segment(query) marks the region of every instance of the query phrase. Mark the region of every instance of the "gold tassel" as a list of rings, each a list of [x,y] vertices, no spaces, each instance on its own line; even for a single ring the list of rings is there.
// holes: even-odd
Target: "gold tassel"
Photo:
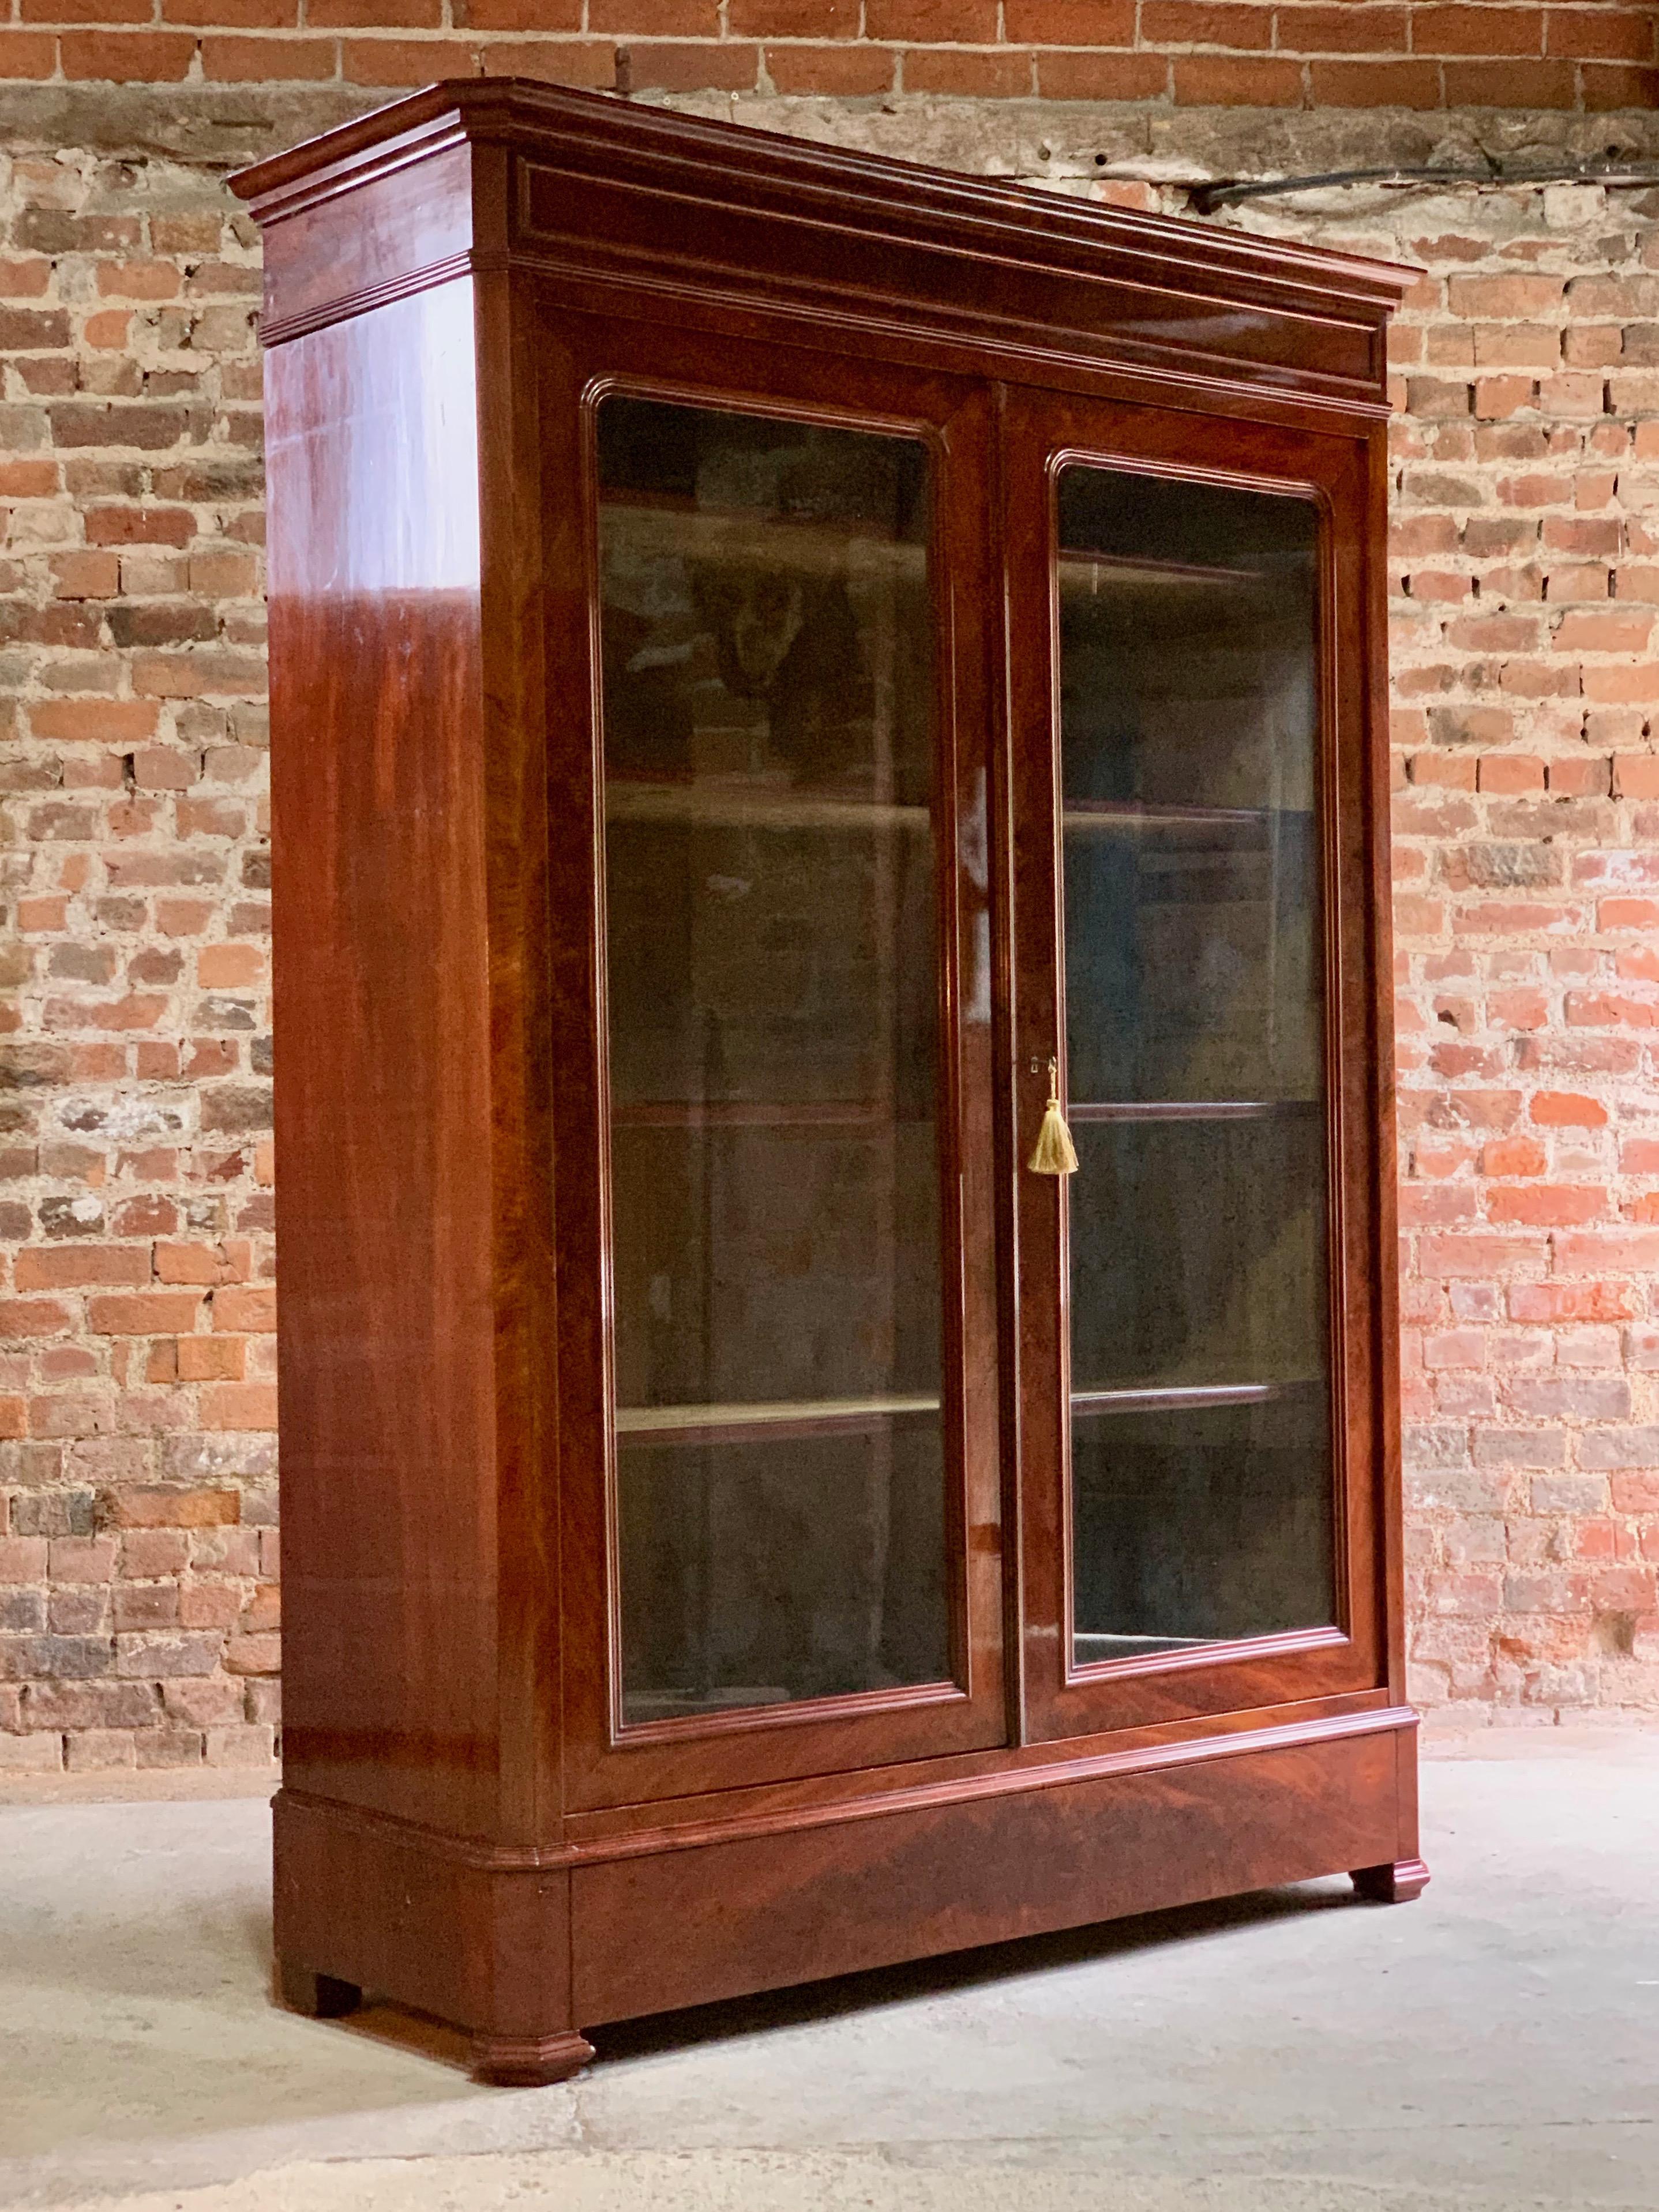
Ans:
[[[1049,1094],[1036,1142],[1028,1164],[1032,1172],[1062,1177],[1078,1171],[1079,1161],[1072,1138],[1060,1109],[1057,1087],[1057,1061],[1049,1060]]]

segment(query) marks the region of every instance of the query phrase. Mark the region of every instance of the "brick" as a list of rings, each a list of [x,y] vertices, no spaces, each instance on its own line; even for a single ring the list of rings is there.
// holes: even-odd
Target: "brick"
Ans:
[[[1594,1127],[1602,1126],[1607,1121],[1607,1109],[1598,1100],[1582,1094],[1542,1091],[1534,1094],[1529,1107],[1531,1120],[1542,1126]]]
[[[1659,1469],[1659,1427],[1637,1426],[1624,1428],[1588,1430],[1577,1440],[1580,1464],[1587,1469]]]
[[[1651,111],[1659,105],[1659,69],[1612,64],[1604,66],[1592,63],[1585,64],[1579,72],[1585,110],[1593,112],[1625,109]]]
[[[274,1632],[258,1634],[234,1635],[229,1640],[224,1650],[224,1664],[230,1673],[248,1675],[275,1674],[280,1669],[280,1635]]]
[[[988,44],[998,36],[996,0],[865,0],[865,35],[874,40],[942,44]],[[1024,36],[1011,30],[1010,38]]]
[[[1443,66],[1444,95],[1447,106],[1570,108],[1577,104],[1577,82],[1572,65],[1563,62],[1516,59],[1486,61],[1447,61]]]
[[[224,1430],[270,1430],[276,1426],[276,1395],[274,1385],[247,1382],[222,1384],[203,1389],[201,1396],[201,1417],[206,1428]]]
[[[30,1247],[18,1252],[14,1266],[14,1283],[20,1291],[88,1286],[99,1284],[142,1284],[150,1279],[151,1266],[149,1251],[139,1248],[80,1243],[47,1249]]]
[[[0,1340],[23,1340],[63,1335],[71,1325],[70,1310],[62,1303],[50,1299],[0,1298]]]
[[[271,1332],[276,1327],[276,1291],[274,1286],[228,1285],[215,1289],[212,1296],[211,1310],[213,1328],[255,1334]]]
[[[47,1542],[40,1537],[0,1537],[0,1583],[15,1585],[45,1582],[47,1571]]]
[[[1441,73],[1433,63],[1412,60],[1314,61],[1309,69],[1312,98],[1315,105],[1344,107],[1401,106],[1415,109],[1434,108],[1441,105]]]
[[[573,88],[611,90],[615,84],[617,48],[609,43],[571,40],[489,42],[480,50],[480,58],[486,75],[526,76]]]
[[[1281,5],[1276,9],[1276,46],[1281,52],[1310,55],[1354,52],[1373,57],[1405,52],[1407,44],[1408,10],[1401,4],[1366,5],[1366,0],[1345,0],[1345,4]]]
[[[161,15],[164,22],[210,28],[292,30],[299,21],[299,0],[161,0]],[[45,0],[45,4],[61,4],[61,0]]]
[[[245,1280],[252,1269],[251,1247],[244,1241],[234,1241],[216,1246],[158,1242],[155,1252],[155,1273],[161,1281],[176,1284],[197,1284],[206,1286]]]
[[[220,37],[204,37],[200,48],[202,75],[210,81],[265,82],[283,80],[327,81],[335,76],[336,50],[331,40]]]
[[[1273,44],[1273,12],[1268,5],[1231,4],[1224,0],[1141,0],[1140,38],[1148,46],[1208,46],[1233,52],[1269,48]]]
[[[649,20],[654,35],[714,38],[718,33],[718,0],[653,0]],[[641,28],[641,15],[638,0],[588,0],[587,27],[592,33],[633,34]],[[542,28],[537,15],[543,0],[489,0],[491,7],[518,10],[530,19],[520,24],[489,23],[476,13],[477,0],[460,0],[466,9],[465,28]],[[579,0],[571,0],[580,17]],[[459,24],[463,19],[458,9],[455,19]],[[562,0],[551,0],[556,9]]]
[[[195,52],[195,40],[186,35],[166,33],[109,32],[64,32],[58,40],[61,64],[65,77],[122,82],[175,82],[186,76]]]
[[[270,1767],[275,1758],[275,1738],[273,1728],[265,1724],[246,1723],[211,1729],[205,1733],[204,1758],[208,1766],[262,1769]]]
[[[1073,52],[1039,50],[1035,57],[1039,91],[1043,97],[1061,100],[1104,100],[1162,99],[1168,89],[1169,64],[1163,56],[1095,51]],[[1117,188],[1107,185],[1109,196]]]
[[[240,1518],[240,1500],[236,1492],[224,1489],[133,1486],[112,1493],[105,1507],[106,1525],[122,1530],[144,1528],[201,1528],[232,1525]]]
[[[1546,11],[1543,7],[1455,4],[1418,6],[1413,13],[1412,38],[1413,51],[1425,54],[1469,56],[1540,56],[1545,50],[1544,26]]]
[[[871,96],[890,89],[896,75],[896,60],[890,50],[876,46],[793,45],[767,48],[766,70],[777,93],[787,96],[816,93],[843,97]]]
[[[58,65],[56,40],[49,35],[11,30],[0,30],[0,70],[7,79],[15,80],[51,78]]]
[[[88,1325],[94,1333],[105,1335],[165,1335],[191,1328],[200,1308],[200,1297],[193,1293],[152,1292],[136,1296],[93,1297],[88,1304]]]
[[[305,21],[308,28],[379,28],[406,30],[439,27],[442,21],[441,0],[307,0]],[[580,15],[571,21],[569,7],[556,4],[556,0],[538,0],[547,12],[532,27],[551,30],[580,28]],[[482,25],[469,21],[466,27],[515,28],[526,27],[513,23]]]
[[[171,1634],[137,1633],[118,1637],[115,1670],[120,1678],[149,1680],[212,1675],[222,1659],[222,1639],[215,1633],[185,1633]]]
[[[1557,7],[1547,8],[1545,27],[1546,51],[1553,57],[1645,63],[1655,58],[1654,25],[1645,9]]]
[[[904,91],[961,97],[1008,98],[1030,94],[1034,84],[1034,66],[1030,57],[1024,52],[983,52],[908,48],[902,57],[902,82]]]
[[[63,1739],[59,1735],[45,1733],[15,1734],[0,1732],[0,1772],[45,1773],[63,1771]],[[4,61],[9,75],[16,73],[7,51],[12,42],[0,33],[0,61]],[[50,74],[48,70],[30,72],[38,75]],[[50,40],[41,43],[50,46]]]
[[[1297,107],[1304,103],[1302,64],[1290,60],[1193,54],[1177,57],[1173,66],[1174,100],[1180,105]]]
[[[189,544],[197,532],[196,519],[188,509],[166,506],[89,506],[82,518],[88,542],[95,544],[167,544],[181,547]]]
[[[727,30],[732,37],[830,40],[855,38],[860,31],[860,7],[857,0],[727,0]],[[652,27],[660,33],[664,27],[653,23]]]

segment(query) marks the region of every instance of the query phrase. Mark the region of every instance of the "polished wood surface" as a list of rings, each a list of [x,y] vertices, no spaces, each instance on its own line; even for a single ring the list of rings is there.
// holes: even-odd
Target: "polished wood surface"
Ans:
[[[1393,1832],[1392,1738],[1372,1733],[1150,1768],[1121,1776],[1063,1769],[1050,1785],[818,1827],[579,1866],[572,1873],[573,2004],[586,2025],[1303,1879],[1345,1865],[1373,1838]],[[617,1930],[672,1928],[672,1942],[617,1942]]]
[[[491,1524],[495,1322],[490,1162],[489,1009],[483,786],[477,761],[482,696],[471,283],[462,281],[319,331],[270,353],[267,383],[273,711],[283,734],[272,760],[276,995],[284,1055],[276,1128],[284,1270],[279,1384],[288,1590],[295,1610],[285,1655],[287,1773],[307,1786],[433,1822],[489,1828],[499,1754],[495,1682],[497,1561]]]
[[[1004,476],[1010,599],[1024,617],[1009,655],[1010,727],[1018,732],[1048,727],[1060,692],[1051,575],[1053,471],[1061,457],[1180,473],[1188,481],[1300,489],[1321,502],[1325,551],[1319,606],[1322,855],[1333,1436],[1337,1456],[1339,1610],[1336,1625],[1182,1650],[1103,1674],[1070,1662],[1070,1413],[1064,1198],[1060,1184],[1023,1174],[1012,1178],[1020,1259],[1024,1642],[1028,1729],[1063,1736],[1197,1710],[1212,1711],[1340,1693],[1382,1679],[1376,1526],[1390,1446],[1382,1419],[1391,1371],[1380,1373],[1376,1302],[1394,1262],[1376,1200],[1384,1100],[1376,1083],[1373,854],[1387,848],[1387,798],[1379,805],[1370,764],[1386,745],[1360,644],[1374,557],[1367,514],[1369,440],[1199,421],[1158,408],[1114,409],[1030,392],[1011,396]],[[1064,1033],[1058,769],[1048,749],[1029,743],[1016,749],[1010,774],[1014,861],[1012,1041],[1021,1128],[1034,1131],[1048,1059]],[[1139,1117],[1144,1107],[1113,1107],[1106,1118]],[[1085,1127],[1101,1109],[1085,1104],[1077,1119]]]
[[[1356,1892],[1365,1901],[1390,1904],[1411,1901],[1419,1895],[1430,1880],[1429,1869],[1420,1856],[1352,1870],[1352,1876]]]
[[[372,1990],[460,2024],[483,2079],[547,2081],[586,2063],[582,2028],[646,2010],[1321,1873],[1351,1871],[1366,1897],[1416,1893],[1415,1723],[1403,1702],[1388,992],[1382,341],[1401,271],[543,88],[471,82],[420,93],[239,179],[264,229],[270,462],[287,1780],[276,1807],[276,1943],[286,2001],[325,2017]],[[615,1449],[646,1418],[691,1449],[757,1430],[800,1445],[894,1416],[864,1392],[642,1407],[614,1402],[594,410],[606,391],[917,436],[930,452],[936,800],[894,802],[883,836],[936,842],[949,1679],[636,1722],[622,1711]],[[1049,465],[1065,449],[1220,480],[1302,487],[1323,504],[1322,788],[1334,1386],[1340,1476],[1340,1618],[1307,1631],[1069,1667],[1058,1200],[1023,1164],[1058,1014]],[[843,835],[848,802],[805,785],[769,795],[662,776],[618,786],[618,816],[737,834]],[[624,1100],[619,1128],[864,1127],[878,1109],[864,1092],[835,1102]],[[1102,834],[1169,834],[1170,809],[1085,808]],[[1272,1128],[1286,1103],[1240,1093],[1205,1108],[1227,1127]],[[1161,1107],[1084,1099],[1079,1126],[1158,1126]],[[1182,834],[1249,836],[1249,809],[1185,808]],[[733,525],[699,521],[698,559],[729,561]],[[1205,1411],[1184,1377],[1158,1393],[1160,1419]],[[834,564],[833,533],[802,528],[800,560]],[[1084,1411],[1111,1419],[1124,1394],[1097,1389]]]
[[[473,250],[556,268],[562,281],[621,287],[646,275],[658,295],[724,295],[821,325],[831,314],[854,323],[866,346],[921,329],[970,347],[994,371],[1018,351],[1140,363],[1180,378],[1249,374],[1271,386],[1376,405],[1383,376],[1382,326],[1411,276],[1383,264],[1172,219],[1137,216],[1031,187],[942,172],[544,85],[473,80],[440,84],[243,173],[235,185],[266,224],[289,219],[354,185],[434,160],[458,143],[511,149],[518,163],[509,240],[481,230]],[[268,299],[278,331],[352,299],[349,271],[340,270],[326,303],[285,263],[283,289]],[[426,282],[433,264],[412,243],[403,283]],[[378,257],[376,282],[398,281]]]
[[[608,1395],[607,1074],[603,1066],[604,911],[593,856],[599,842],[595,725],[572,712],[553,732],[556,940],[556,1232],[560,1260],[559,1356],[567,1655],[562,1736],[567,1802],[573,1809],[939,1754],[999,1741],[1005,1736],[994,1213],[991,1170],[992,1040],[988,1022],[965,1020],[976,949],[973,839],[983,836],[988,653],[979,610],[992,598],[987,477],[989,413],[985,394],[949,381],[751,345],[744,350],[740,390],[748,408],[781,408],[810,422],[857,419],[924,435],[934,461],[934,602],[943,639],[934,684],[941,934],[949,953],[939,975],[939,1137],[942,1191],[953,1675],[951,1682],[734,1711],[698,1720],[622,1727],[613,1709],[616,1560],[615,1436]],[[732,385],[730,358],[693,337],[678,342],[672,380],[663,375],[660,339],[632,324],[596,324],[559,313],[538,284],[531,296],[543,307],[544,465],[593,493],[591,413],[582,392],[706,391]],[[590,639],[597,535],[591,503],[586,529],[574,529],[551,550],[552,658],[586,673],[571,702],[598,700]]]

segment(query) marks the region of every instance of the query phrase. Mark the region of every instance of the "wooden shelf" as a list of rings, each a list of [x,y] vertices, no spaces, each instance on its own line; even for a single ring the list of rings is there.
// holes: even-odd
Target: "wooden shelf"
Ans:
[[[1065,1108],[1068,1121],[1081,1125],[1114,1122],[1250,1121],[1311,1118],[1323,1112],[1323,1101],[1313,1099],[1263,1100],[1072,1102]]]
[[[658,783],[610,779],[605,787],[604,810],[606,824],[643,823],[780,830],[827,830],[864,832],[890,829],[925,835],[932,824],[927,806],[738,782]]]
[[[1226,1639],[1191,1636],[1159,1636],[1075,1631],[1073,1641],[1075,1663],[1085,1665],[1164,1650],[1198,1648],[1223,1642]]]
[[[1115,579],[1169,589],[1223,586],[1259,590],[1267,580],[1256,571],[1243,568],[1117,555],[1079,549],[1060,548],[1055,557],[1061,580],[1076,581],[1104,571]]]
[[[866,830],[886,828],[921,833],[932,826],[927,806],[745,781],[653,782],[612,777],[605,785],[604,806],[607,823],[639,823],[796,830]],[[1313,817],[1306,810],[1151,805],[1127,801],[1081,801],[1066,804],[1062,818],[1066,833],[1086,834],[1172,827],[1260,830],[1276,819],[1310,823]]]
[[[1264,830],[1275,821],[1311,826],[1315,818],[1310,809],[1285,807],[1231,807],[1132,800],[1073,799],[1062,803],[1062,827],[1068,836],[1172,828]]]
[[[618,1438],[655,1444],[736,1441],[779,1441],[878,1430],[892,1420],[938,1415],[941,1402],[937,1395],[899,1395],[826,1400],[689,1404],[617,1408],[614,1424]]]
[[[872,574],[905,575],[926,582],[928,550],[926,542],[882,537],[875,522],[794,519],[769,508],[715,514],[669,502],[654,492],[636,503],[624,494],[605,493],[599,508],[602,554],[625,548],[629,556],[683,559],[776,574],[848,579]]]
[[[891,1105],[877,1102],[653,1101],[613,1103],[611,1115],[613,1127],[664,1128],[826,1127],[844,1130],[885,1131],[903,1126]]]
[[[1097,822],[1120,826],[1161,825],[1183,823],[1231,825],[1266,822],[1277,813],[1304,813],[1304,810],[1223,806],[1131,799],[1074,799],[1063,802],[1066,826],[1088,826]]]
[[[1314,1376],[1274,1381],[1213,1384],[1193,1384],[1073,1392],[1070,1402],[1073,1419],[1139,1412],[1188,1411],[1268,1402],[1325,1388],[1324,1377]]]

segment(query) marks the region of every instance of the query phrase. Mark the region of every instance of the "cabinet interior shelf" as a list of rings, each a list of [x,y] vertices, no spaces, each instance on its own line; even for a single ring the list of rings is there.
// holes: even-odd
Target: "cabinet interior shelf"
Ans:
[[[699,1404],[690,1403],[617,1408],[615,1424],[617,1437],[654,1443],[679,1443],[749,1438],[781,1440],[878,1429],[892,1419],[938,1415],[941,1405],[938,1395],[887,1395],[869,1397]]]
[[[866,517],[795,516],[767,508],[705,510],[655,487],[635,497],[617,488],[606,489],[600,508],[601,535],[607,552],[624,550],[629,557],[681,560],[762,572],[786,562],[789,571],[848,581],[867,574],[902,574],[920,584],[926,581],[928,549],[925,539],[883,536],[880,525]]]
[[[1122,1388],[1098,1390],[1073,1390],[1069,1401],[1073,1419],[1123,1413],[1195,1410],[1270,1402],[1323,1387],[1322,1378],[1313,1376],[1246,1382]]]
[[[656,783],[611,778],[605,786],[605,809],[607,823],[683,824],[706,827],[767,829],[772,830],[903,829],[925,833],[931,823],[926,805],[739,782]]]
[[[1076,548],[1059,548],[1056,557],[1062,581],[1075,583],[1103,572],[1115,579],[1171,588],[1219,586],[1246,588],[1260,587],[1265,580],[1258,571],[1243,567],[1158,559]]]
[[[1176,1100],[1069,1102],[1065,1109],[1068,1121],[1075,1124],[1156,1121],[1194,1121],[1279,1120],[1312,1117],[1322,1111],[1322,1102],[1316,1099],[1280,1100]]]
[[[821,1127],[846,1130],[895,1128],[900,1121],[890,1105],[877,1102],[749,1101],[745,1100],[689,1101],[668,1099],[612,1103],[612,1123],[618,1127],[688,1128],[796,1127]]]
[[[928,830],[932,818],[928,806],[849,793],[811,790],[733,777],[731,781],[657,781],[613,776],[605,783],[605,811],[607,825],[639,823],[770,830],[775,831],[902,830],[915,833]],[[1061,818],[1066,834],[1079,834],[1187,826],[1231,829],[1259,829],[1277,818],[1310,823],[1311,817],[1304,809],[1212,806],[1093,799],[1067,802]]]
[[[782,1441],[880,1429],[891,1420],[938,1416],[941,1401],[937,1395],[888,1395],[859,1398],[672,1404],[617,1408],[614,1419],[617,1437],[652,1445],[751,1440]],[[1323,1386],[1318,1376],[1266,1382],[1120,1389],[1073,1392],[1070,1402],[1074,1419],[1121,1413],[1191,1409],[1261,1403]]]
[[[1063,803],[1062,825],[1068,833],[1092,830],[1188,826],[1252,828],[1263,826],[1276,819],[1308,823],[1312,818],[1307,809],[1264,806],[1227,806],[1126,799],[1069,799]]]
[[[717,1128],[816,1127],[883,1132],[896,1128],[905,1117],[897,1115],[890,1103],[879,1101],[656,1100],[612,1102],[611,1120],[617,1128]],[[1073,1101],[1065,1109],[1069,1121],[1078,1126],[1118,1123],[1291,1120],[1314,1118],[1323,1109],[1317,1099],[1235,1100]]]
[[[878,1101],[656,1100],[612,1102],[612,1124],[620,1128],[830,1127],[842,1130],[891,1131],[903,1121],[890,1103]],[[1077,1125],[1150,1122],[1210,1122],[1220,1121],[1270,1121],[1312,1118],[1322,1111],[1322,1102],[1313,1099],[1283,1100],[1178,1100],[1072,1102],[1065,1109],[1069,1121]]]

